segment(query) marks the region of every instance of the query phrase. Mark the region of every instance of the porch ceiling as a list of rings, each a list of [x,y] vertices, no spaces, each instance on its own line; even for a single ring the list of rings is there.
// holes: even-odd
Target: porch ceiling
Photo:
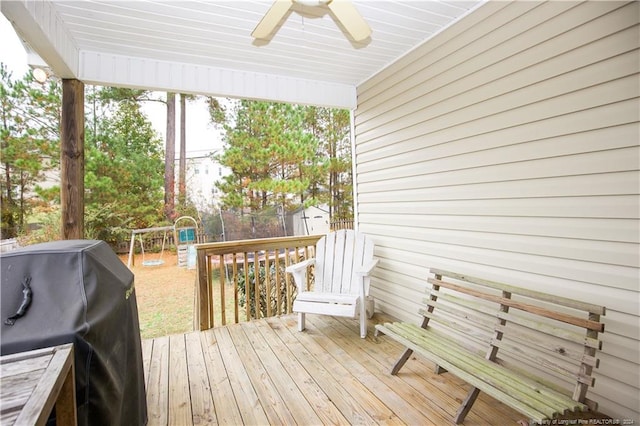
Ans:
[[[271,5],[272,0],[156,1],[125,1],[5,0],[0,3],[1,12],[11,21],[29,49],[41,57],[56,75],[65,78],[76,78],[88,83],[233,97],[252,98],[352,108],[357,105],[356,86],[481,4],[482,0],[412,1],[386,0],[352,0],[372,29],[371,39],[357,44],[337,25],[326,7],[312,8],[295,5],[297,12],[289,13],[269,43],[255,42],[250,33]]]

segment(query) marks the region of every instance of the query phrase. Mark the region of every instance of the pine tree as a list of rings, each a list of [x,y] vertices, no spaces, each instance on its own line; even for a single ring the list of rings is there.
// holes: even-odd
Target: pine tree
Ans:
[[[59,163],[59,124],[61,89],[58,80],[50,79],[44,86],[35,81],[30,71],[21,80],[15,80],[4,64],[0,63],[0,160],[2,172],[0,179],[0,188],[2,225],[1,230],[2,238],[10,238],[16,236],[25,229],[25,219],[29,212],[39,201],[38,192],[45,192],[36,185],[42,181],[46,172],[56,167]]]
[[[329,204],[332,214],[342,218],[350,218],[352,214],[351,146],[349,136],[349,111],[343,110],[243,100],[237,103],[235,109],[226,118],[216,102],[209,102],[212,121],[223,124],[225,132],[225,150],[218,160],[233,171],[218,187],[223,193],[223,207],[253,211],[279,206],[288,209],[316,204]]]
[[[124,232],[124,228],[142,228],[155,225],[162,221],[163,213],[163,152],[161,139],[153,129],[151,124],[140,108],[140,98],[133,93],[127,96],[123,89],[118,89],[120,95],[113,98],[111,89],[101,89],[97,94],[104,109],[97,112],[93,123],[88,123],[86,131],[85,179],[86,231],[91,237],[111,241],[117,240],[119,232]]]

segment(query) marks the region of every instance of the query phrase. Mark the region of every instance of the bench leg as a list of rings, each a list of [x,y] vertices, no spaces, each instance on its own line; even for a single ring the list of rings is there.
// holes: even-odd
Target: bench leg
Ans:
[[[306,328],[305,321],[305,313],[301,312],[299,312],[298,315],[298,331],[302,331]]]
[[[391,375],[396,375],[406,362],[411,356],[413,352],[413,349],[407,349],[398,360],[393,367],[391,371]],[[447,370],[437,364],[434,369],[434,374],[442,374],[447,372]],[[377,329],[376,332],[377,334]]]
[[[447,371],[446,369],[438,365],[436,365],[434,369],[434,374],[438,375],[446,373]]]
[[[405,351],[393,367],[391,371],[391,375],[396,375],[410,357],[412,355],[413,351],[412,349],[406,349]]]
[[[473,387],[467,396],[458,410],[456,416],[454,420],[456,424],[462,423],[467,415],[478,396],[480,392],[480,390],[474,387]]]

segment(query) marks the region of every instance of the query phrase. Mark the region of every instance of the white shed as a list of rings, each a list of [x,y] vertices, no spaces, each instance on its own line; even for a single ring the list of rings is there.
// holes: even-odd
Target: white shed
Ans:
[[[301,208],[292,213],[291,217],[292,229],[292,235],[308,235],[325,234],[329,232],[330,228],[330,220],[328,208],[324,206],[317,207],[315,206],[305,208]]]

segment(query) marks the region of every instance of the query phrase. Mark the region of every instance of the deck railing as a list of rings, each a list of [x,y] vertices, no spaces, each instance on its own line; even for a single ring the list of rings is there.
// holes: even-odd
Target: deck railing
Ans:
[[[287,266],[313,256],[316,242],[320,239],[320,235],[231,241],[200,244],[196,245],[198,273],[196,287],[195,323],[201,331],[215,326],[282,314],[291,313],[296,290],[292,277],[284,271]]]
[[[354,224],[353,219],[336,219],[330,221],[330,228],[333,232],[334,231],[345,229],[354,229]]]

